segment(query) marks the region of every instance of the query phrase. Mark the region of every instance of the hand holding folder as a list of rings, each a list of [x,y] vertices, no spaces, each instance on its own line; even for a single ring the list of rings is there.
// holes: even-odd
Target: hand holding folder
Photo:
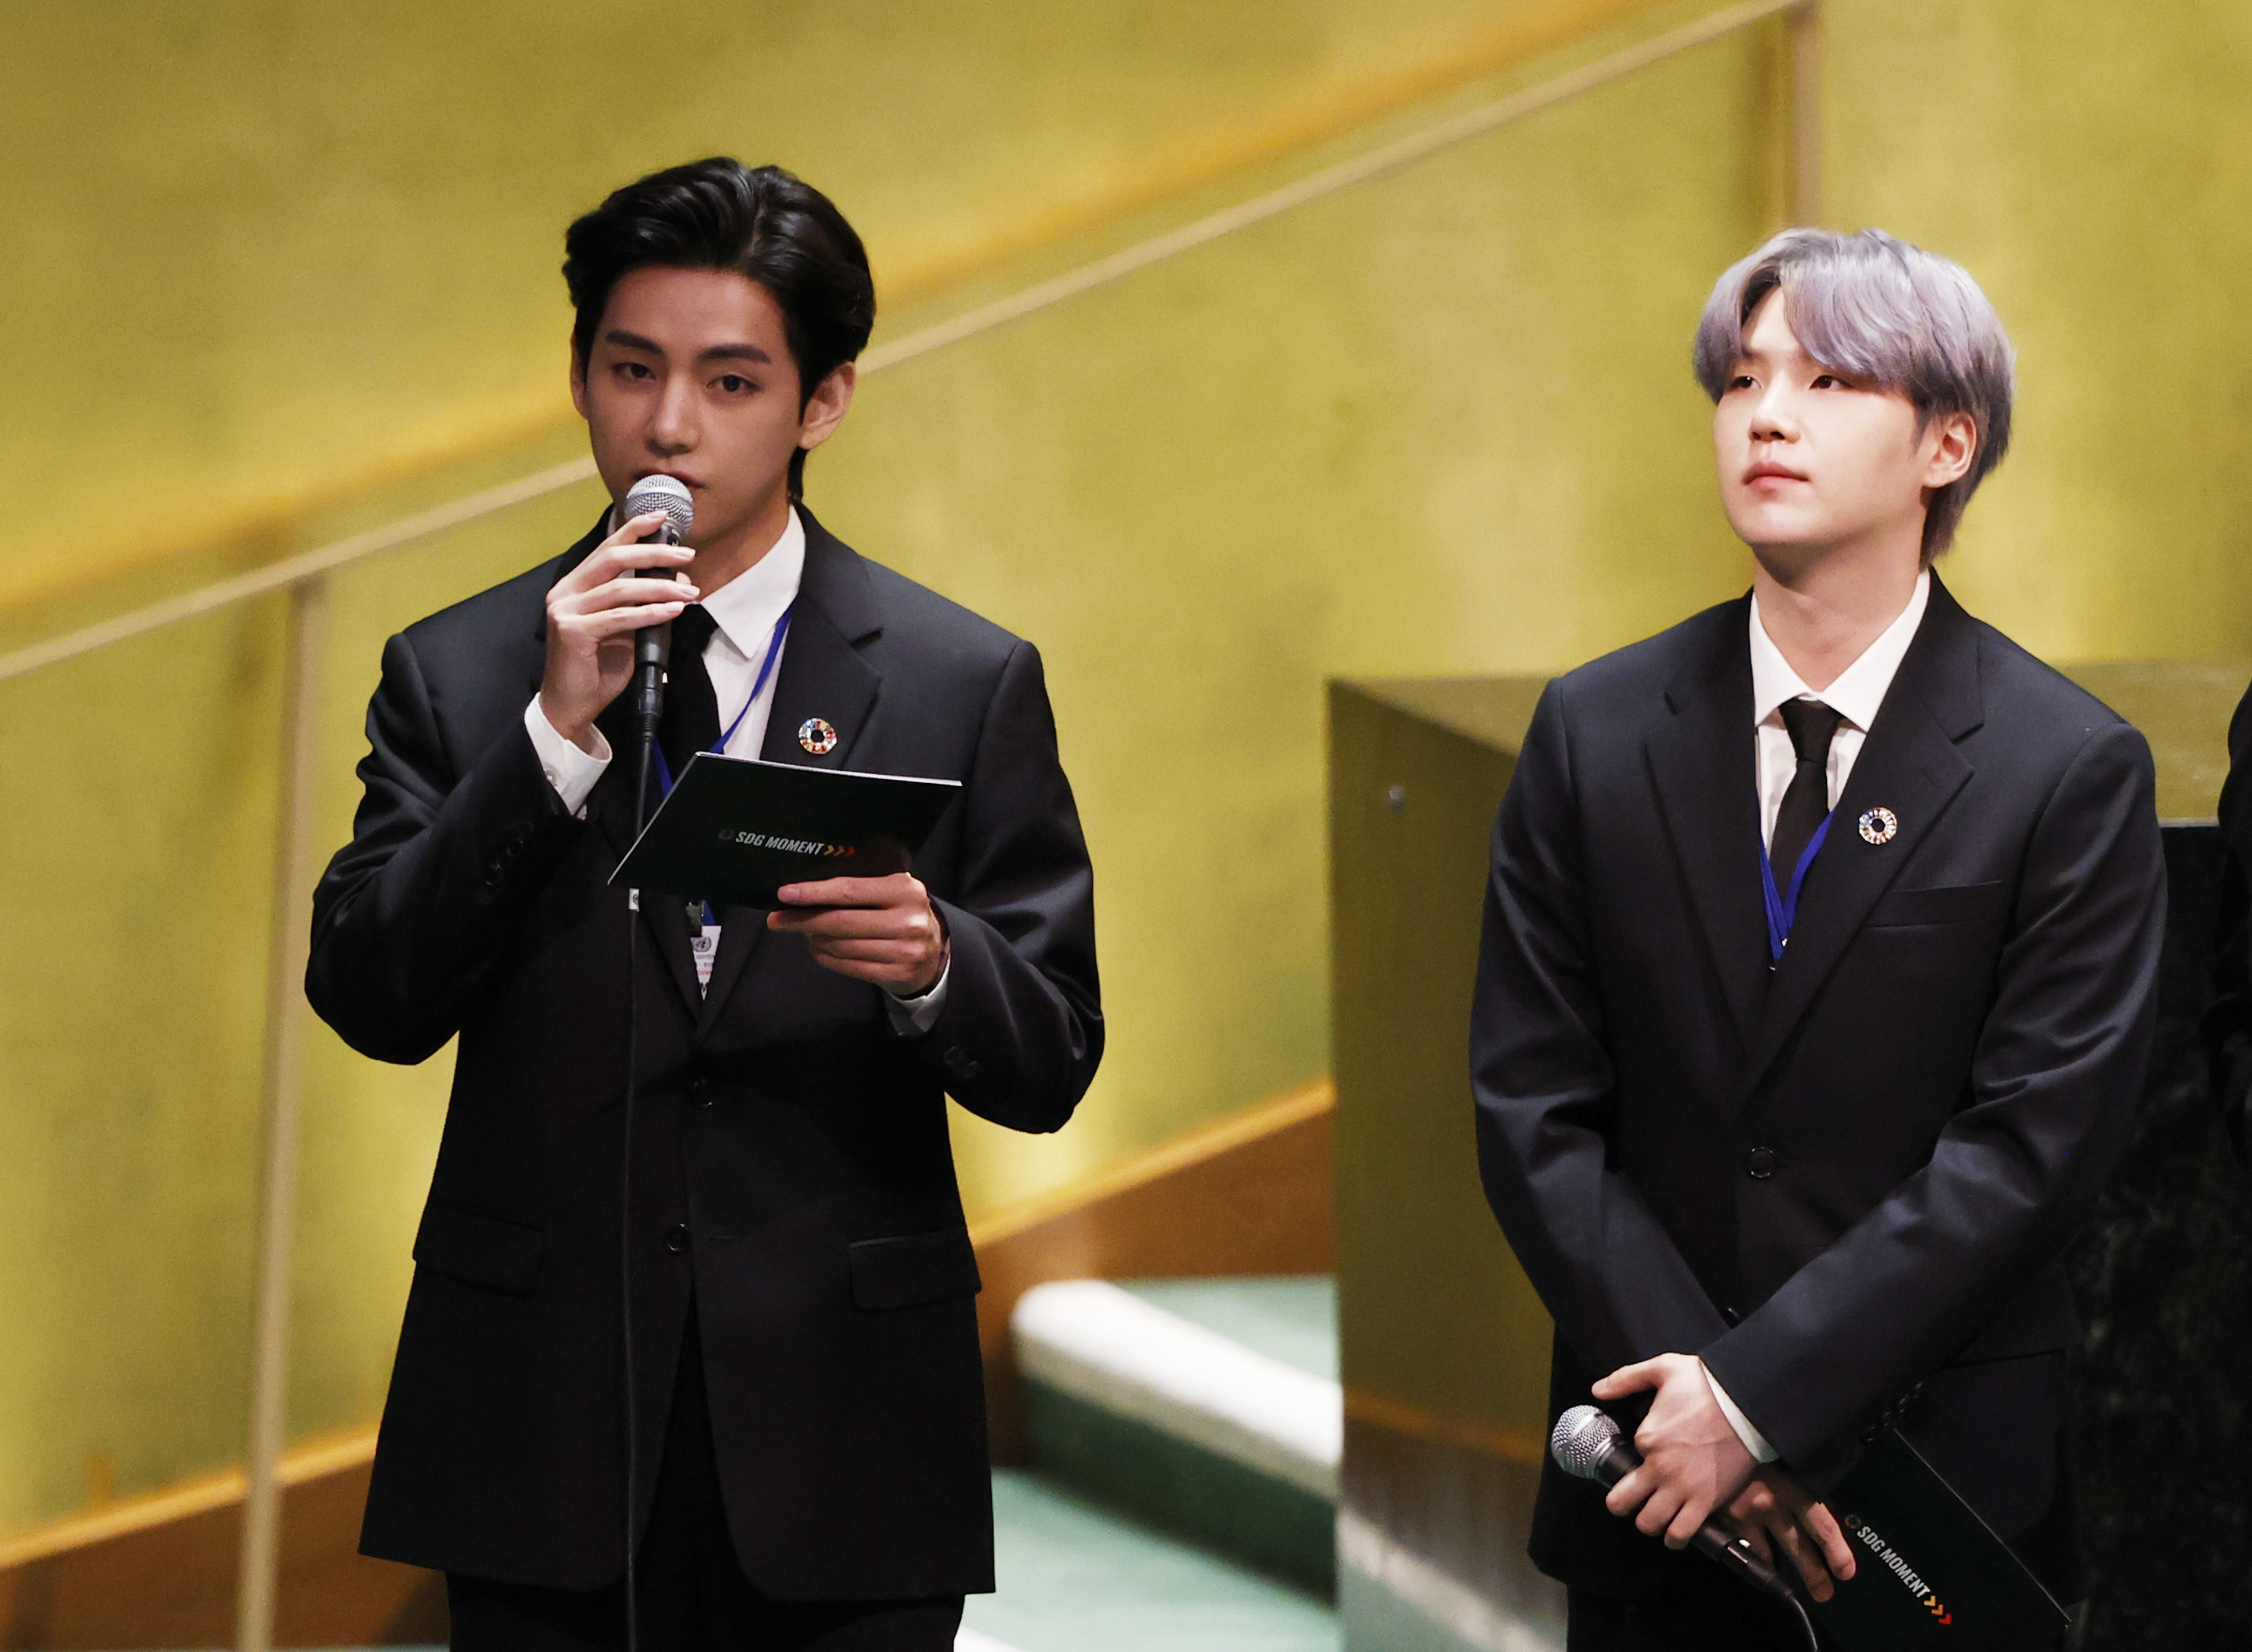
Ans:
[[[2055,1652],[2069,1627],[2069,1617],[2005,1544],[1896,1430],[1886,1428],[1826,1501],[1858,1552],[1855,1577],[1839,1584],[1831,1599],[1811,1607],[1825,1639],[1846,1652],[1908,1652],[1922,1647],[1957,1649],[1957,1652]]]
[[[961,788],[959,782],[864,773],[705,754],[694,756],[609,881],[723,907],[773,908],[781,886],[839,877],[880,877],[906,869]]]

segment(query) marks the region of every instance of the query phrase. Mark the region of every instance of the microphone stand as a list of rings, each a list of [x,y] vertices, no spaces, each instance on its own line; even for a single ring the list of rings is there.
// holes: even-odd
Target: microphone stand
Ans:
[[[624,1482],[623,1516],[625,1643],[629,1652],[639,1652],[636,1528],[639,1503],[638,1420],[631,1279],[632,1229],[632,1149],[637,1094],[638,1053],[639,889],[628,889],[628,1017],[620,1202],[620,1319],[623,1348]],[[635,710],[637,752],[633,839],[637,841],[646,824],[649,792],[661,719],[671,640],[670,624],[646,627],[636,634]],[[659,543],[678,545],[679,531],[668,520],[657,534]]]

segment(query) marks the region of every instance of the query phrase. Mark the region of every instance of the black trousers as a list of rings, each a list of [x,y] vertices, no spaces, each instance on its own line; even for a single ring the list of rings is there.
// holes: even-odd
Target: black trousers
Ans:
[[[760,1593],[743,1574],[728,1528],[718,1473],[696,1317],[691,1311],[649,1522],[637,1556],[636,1588],[641,1652],[950,1652],[963,1610],[962,1597],[881,1602],[801,1602],[775,1600]],[[500,1583],[448,1573],[448,1587],[454,1652],[615,1652],[626,1645],[623,1583],[584,1593]]]
[[[1623,1603],[1573,1588],[1567,1597],[1567,1652],[1805,1652],[1804,1634],[1788,1606],[1768,1599],[1713,1565],[1674,1568],[1664,1584],[1646,1595]]]

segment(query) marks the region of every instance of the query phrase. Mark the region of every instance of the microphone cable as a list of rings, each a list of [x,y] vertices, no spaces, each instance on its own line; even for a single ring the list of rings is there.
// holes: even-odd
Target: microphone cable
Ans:
[[[637,1384],[632,1295],[632,1164],[638,1086],[638,1000],[641,890],[629,887],[627,966],[628,1011],[620,1197],[620,1321],[623,1349],[622,1392],[624,1426],[623,1587],[626,1652],[639,1652],[636,1527],[639,1488]],[[647,822],[649,792],[661,714],[670,638],[670,624],[646,628],[636,638],[636,683],[638,750],[634,809],[634,841],[637,843]],[[640,478],[620,506],[627,519],[660,510],[667,519],[657,533],[661,543],[678,546],[694,520],[690,491],[675,477],[659,474]]]
[[[638,1511],[638,1412],[631,1276],[633,1144],[638,1088],[638,992],[641,892],[636,887],[627,889],[627,973],[628,1007],[620,1198],[620,1319],[623,1350],[624,1476],[623,1520],[625,1645],[628,1652],[639,1652],[636,1527]],[[637,842],[645,823],[654,736],[647,734],[639,743],[635,809],[635,839]]]

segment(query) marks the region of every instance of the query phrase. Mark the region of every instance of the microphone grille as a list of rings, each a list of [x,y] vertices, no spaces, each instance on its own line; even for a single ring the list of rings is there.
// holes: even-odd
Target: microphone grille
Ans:
[[[621,514],[627,519],[653,511],[664,511],[677,535],[685,536],[692,526],[694,515],[692,496],[685,485],[669,475],[655,474],[636,481],[628,493]]]
[[[1621,1433],[1616,1421],[1596,1406],[1582,1405],[1570,1408],[1561,1414],[1551,1432],[1550,1449],[1555,1462],[1567,1472],[1580,1478],[1596,1479],[1596,1469]]]

